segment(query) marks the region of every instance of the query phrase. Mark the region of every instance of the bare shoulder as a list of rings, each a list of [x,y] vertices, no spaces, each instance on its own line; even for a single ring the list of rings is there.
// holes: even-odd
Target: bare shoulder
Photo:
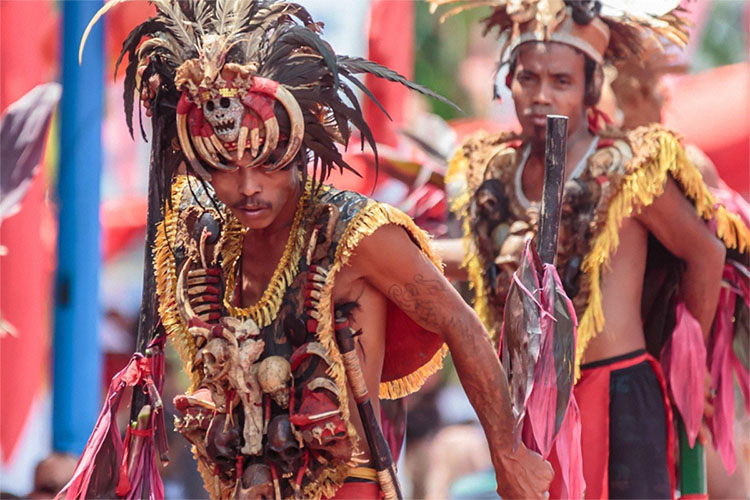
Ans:
[[[350,261],[351,270],[363,276],[379,272],[387,273],[393,272],[394,268],[402,267],[403,262],[424,258],[419,247],[412,239],[406,229],[395,224],[385,224],[363,239],[356,248]]]

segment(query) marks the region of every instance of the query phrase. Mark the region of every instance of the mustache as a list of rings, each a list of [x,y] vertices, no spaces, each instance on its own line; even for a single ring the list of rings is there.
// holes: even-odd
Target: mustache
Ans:
[[[550,106],[545,106],[533,105],[528,107],[523,110],[523,116],[538,115],[543,115],[556,114],[556,110]]]
[[[271,203],[268,202],[256,195],[248,197],[244,197],[237,202],[232,205],[233,208],[240,209],[244,209],[249,207],[256,208],[271,208]]]

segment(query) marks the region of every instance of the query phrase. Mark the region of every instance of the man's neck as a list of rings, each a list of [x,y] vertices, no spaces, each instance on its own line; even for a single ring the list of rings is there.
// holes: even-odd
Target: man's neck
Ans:
[[[566,178],[570,176],[578,164],[583,160],[590,147],[595,137],[584,122],[581,127],[569,134],[566,147]],[[541,167],[543,173],[545,152],[545,143],[540,143],[532,142],[529,162]]]

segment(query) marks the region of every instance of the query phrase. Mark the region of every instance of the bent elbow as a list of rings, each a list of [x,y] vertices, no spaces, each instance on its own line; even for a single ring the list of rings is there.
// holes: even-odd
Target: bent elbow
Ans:
[[[723,270],[723,268],[726,258],[727,249],[723,242],[717,238],[713,238],[711,246],[711,255],[713,264],[718,268]]]
[[[711,237],[706,242],[701,251],[693,253],[698,265],[703,267],[712,275],[717,275],[721,278],[726,257],[726,248],[722,241],[715,237]]]

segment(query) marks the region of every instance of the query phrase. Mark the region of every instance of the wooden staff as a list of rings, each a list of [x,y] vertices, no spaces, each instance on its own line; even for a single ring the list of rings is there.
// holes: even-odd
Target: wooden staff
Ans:
[[[542,202],[541,206],[537,244],[537,250],[543,263],[548,264],[554,264],[557,251],[559,229],[560,223],[566,160],[567,126],[568,118],[560,115],[547,115],[547,121],[545,151],[545,170]]]
[[[363,424],[367,442],[370,448],[380,486],[387,500],[403,500],[391,453],[377,420],[371,402],[348,320],[337,313],[335,324],[335,331],[339,349],[342,355],[347,377],[355,399],[360,417]]]

